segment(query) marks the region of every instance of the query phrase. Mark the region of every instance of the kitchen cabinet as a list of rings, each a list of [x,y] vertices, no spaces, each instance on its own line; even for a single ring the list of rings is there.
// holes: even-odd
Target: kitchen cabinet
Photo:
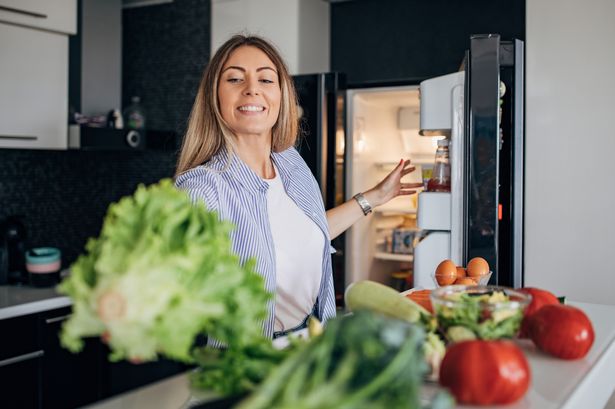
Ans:
[[[0,320],[0,408],[69,408],[80,407],[111,396],[116,395],[188,370],[190,366],[169,360],[165,360],[137,365],[123,361],[112,363],[108,361],[109,349],[97,338],[86,339],[83,350],[75,355],[61,346],[59,336],[62,325],[71,314],[71,306],[10,318]]]
[[[49,312],[41,313],[39,317],[39,324],[41,328],[41,341],[44,354],[42,361],[42,381],[41,385],[42,403],[42,408],[68,408],[79,407],[95,401],[102,397],[101,382],[101,373],[103,365],[102,344],[96,339],[90,339],[85,342],[84,349],[78,354],[74,354],[62,347],[59,338],[59,334],[62,324],[70,316],[71,308],[67,307]]]
[[[106,361],[107,351],[105,351],[105,367],[103,370],[103,386],[104,397],[117,395],[160,380],[187,371],[190,366],[177,362],[165,359],[161,359],[155,362],[151,362],[139,364],[134,364],[124,361],[111,363]]]
[[[40,407],[41,392],[40,387],[43,351],[39,342],[37,321],[35,314],[23,317],[0,320],[0,333],[2,337],[0,341],[0,392],[0,407],[22,408],[27,409]]]
[[[68,35],[32,29],[0,22],[0,90],[0,148],[45,149],[67,149],[68,95]]]
[[[0,0],[0,21],[17,25],[68,34],[75,34],[77,31],[77,24],[76,20],[77,12],[77,4],[76,0]]]

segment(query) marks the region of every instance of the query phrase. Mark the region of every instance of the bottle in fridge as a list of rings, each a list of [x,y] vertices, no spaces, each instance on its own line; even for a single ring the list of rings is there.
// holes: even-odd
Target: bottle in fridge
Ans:
[[[449,153],[449,141],[446,139],[437,140],[437,147],[432,175],[427,184],[427,191],[432,192],[451,192],[451,169]]]

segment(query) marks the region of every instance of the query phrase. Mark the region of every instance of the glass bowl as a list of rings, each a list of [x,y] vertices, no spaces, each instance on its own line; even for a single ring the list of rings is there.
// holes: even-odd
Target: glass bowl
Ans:
[[[474,285],[481,285],[483,286],[488,285],[489,280],[492,274],[491,270],[489,273],[483,275],[478,277],[473,277],[467,276],[460,278],[455,279],[458,280],[462,280],[466,279],[473,280],[476,284]],[[436,274],[432,274],[432,278],[434,283],[435,283],[436,287],[443,287],[445,286],[456,285],[455,282],[448,284],[440,284],[438,281],[438,277]],[[466,285],[471,285],[463,282],[459,284]]]
[[[523,316],[523,311],[531,301],[531,296],[505,287],[480,285],[476,286],[451,285],[438,288],[431,293],[431,299],[438,324],[438,328],[449,342],[456,342],[469,339],[481,339],[490,340],[504,338],[511,338],[517,335]]]

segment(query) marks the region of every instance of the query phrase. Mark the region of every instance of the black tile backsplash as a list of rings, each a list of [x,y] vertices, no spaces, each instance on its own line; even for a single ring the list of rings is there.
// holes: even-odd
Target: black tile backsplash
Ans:
[[[124,107],[129,106],[131,96],[139,96],[146,113],[148,128],[153,129],[178,131],[182,135],[205,63],[209,60],[210,48],[210,0],[176,0],[171,3],[123,10],[122,101]]]
[[[27,231],[27,247],[50,246],[59,247],[63,254],[63,266],[67,267],[81,253],[88,238],[99,234],[103,218],[110,203],[133,192],[139,183],[150,184],[174,174],[176,154],[172,147],[165,150],[125,151],[55,151],[0,149],[0,221],[11,215],[22,215]],[[123,102],[125,107],[132,95],[139,95],[146,110],[149,129],[176,131],[181,135],[191,107],[204,65],[209,59],[210,37],[210,0],[176,0],[172,3],[123,10]]]
[[[174,152],[156,151],[98,152],[78,151],[41,151],[0,149],[0,221],[10,215],[22,215],[27,232],[27,247],[52,246],[62,249],[64,266],[75,260],[83,250],[87,238],[98,235],[109,204],[134,191],[139,183],[150,184],[174,174],[175,156]]]

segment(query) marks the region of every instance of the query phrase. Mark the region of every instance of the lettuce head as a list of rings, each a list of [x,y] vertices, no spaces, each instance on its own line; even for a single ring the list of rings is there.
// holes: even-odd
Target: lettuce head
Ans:
[[[255,272],[253,259],[243,265],[232,251],[229,233],[234,226],[219,219],[216,213],[208,211],[203,203],[193,203],[187,193],[176,189],[169,178],[149,187],[139,186],[134,194],[110,205],[99,237],[88,240],[85,254],[81,255],[71,267],[71,274],[59,285],[59,291],[73,299],[73,315],[62,327],[61,340],[65,347],[74,352],[81,350],[84,337],[100,336],[111,348],[110,360],[127,359],[141,361],[154,360],[161,356],[192,363],[192,346],[197,335],[204,334],[223,343],[249,344],[253,338],[262,336],[262,323],[266,315],[266,305],[271,296],[265,289],[263,279]]]

